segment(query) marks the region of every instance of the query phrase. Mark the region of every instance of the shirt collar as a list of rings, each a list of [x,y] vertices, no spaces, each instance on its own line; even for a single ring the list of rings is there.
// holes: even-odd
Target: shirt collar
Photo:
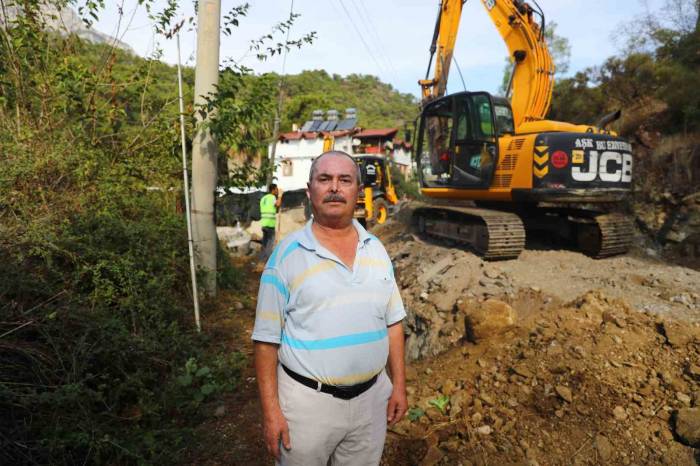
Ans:
[[[313,219],[310,219],[306,224],[298,240],[301,246],[309,250],[315,251],[321,246],[318,242],[313,233],[312,228]],[[353,219],[352,223],[358,234],[360,246],[363,246],[373,238],[357,220]]]

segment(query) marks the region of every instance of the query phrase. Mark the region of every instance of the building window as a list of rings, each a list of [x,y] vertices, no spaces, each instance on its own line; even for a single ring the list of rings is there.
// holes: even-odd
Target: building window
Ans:
[[[293,164],[291,160],[284,160],[281,162],[282,168],[282,176],[293,176]]]

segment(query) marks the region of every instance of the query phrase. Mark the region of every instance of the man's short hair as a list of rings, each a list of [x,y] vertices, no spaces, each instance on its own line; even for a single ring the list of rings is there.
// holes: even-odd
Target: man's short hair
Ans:
[[[268,193],[271,193],[275,188],[276,190],[277,186],[275,183],[270,183],[268,187]]]
[[[332,151],[327,151],[321,154],[316,158],[312,162],[309,173],[309,184],[312,181],[317,162],[325,156],[330,155],[340,155],[348,157],[352,161],[356,168],[356,176],[358,185],[362,185],[361,176],[361,170],[355,159],[349,154],[343,151],[335,150],[330,150]]]

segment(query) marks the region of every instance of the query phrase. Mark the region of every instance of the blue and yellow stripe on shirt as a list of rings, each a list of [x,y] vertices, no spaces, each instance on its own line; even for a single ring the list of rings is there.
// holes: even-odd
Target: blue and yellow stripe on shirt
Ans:
[[[261,278],[253,340],[280,344],[278,360],[294,371],[324,383],[337,384],[349,381],[357,383],[370,378],[385,366],[388,354],[388,338],[387,327],[403,319],[405,313],[388,255],[377,238],[367,233],[362,226],[354,222],[359,238],[358,247],[353,267],[349,268],[315,240],[310,221],[304,228],[290,235],[279,244],[269,259]]]

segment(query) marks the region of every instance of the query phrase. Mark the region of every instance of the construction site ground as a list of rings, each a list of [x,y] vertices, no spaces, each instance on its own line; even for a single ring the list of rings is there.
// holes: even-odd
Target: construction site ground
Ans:
[[[485,262],[469,251],[417,237],[406,224],[394,219],[372,231],[383,241],[394,263],[396,276],[408,314],[405,324],[407,349],[407,379],[410,415],[389,430],[382,465],[653,465],[698,465],[698,452],[686,444],[697,445],[700,423],[695,407],[700,400],[700,272],[647,257],[642,247],[623,256],[597,260],[541,242],[529,246],[516,261]],[[244,294],[221,306],[205,325],[215,341],[249,356],[241,386],[220,406],[211,406],[211,416],[200,427],[200,437],[209,439],[191,451],[192,464],[263,465],[273,464],[264,447],[252,359],[251,331],[253,327],[258,274],[252,273]],[[302,225],[303,216],[294,210],[283,215],[283,225]],[[256,262],[250,258],[235,259],[239,266],[253,270]]]

